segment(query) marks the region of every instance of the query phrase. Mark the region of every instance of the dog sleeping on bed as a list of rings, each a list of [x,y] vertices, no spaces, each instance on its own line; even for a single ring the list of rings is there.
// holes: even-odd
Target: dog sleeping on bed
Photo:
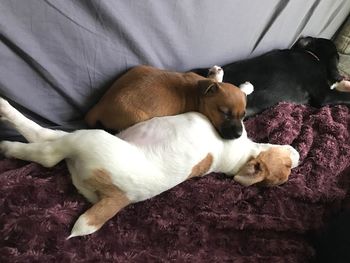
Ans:
[[[27,118],[10,105],[6,100],[0,98],[0,116],[17,130],[30,142],[26,143],[4,141],[0,143],[0,152],[6,156],[36,162],[46,167],[51,167],[65,159],[72,178],[72,182],[81,194],[93,203],[92,207],[82,214],[74,224],[70,237],[87,235],[96,231],[120,210],[127,205],[147,199],[157,195],[192,177],[202,176],[212,172],[222,172],[228,175],[236,175],[234,179],[247,186],[257,183],[268,185],[277,185],[286,181],[291,169],[298,164],[299,154],[293,147],[286,145],[261,144],[255,143],[248,139],[243,125],[243,133],[238,139],[232,140],[222,139],[206,117],[199,113],[192,112],[174,116],[154,118],[137,124],[123,131],[118,137],[101,130],[80,130],[70,133],[43,128]]]
[[[321,38],[305,37],[301,37],[290,49],[274,50],[253,58],[243,60],[228,64],[222,67],[225,73],[222,81],[236,85],[242,83],[248,80],[254,85],[254,93],[248,97],[246,115],[248,117],[258,113],[280,102],[285,101],[303,104],[308,104],[315,107],[318,107],[330,104],[343,104],[350,105],[350,83],[345,77],[341,76],[337,68],[339,57],[335,45],[331,40]],[[208,73],[208,69],[197,69],[191,70],[205,77]]]
[[[241,123],[245,115],[246,99],[246,93],[251,93],[253,86],[249,83],[243,83],[240,87],[234,85],[222,82],[223,70],[217,66],[212,67],[209,72],[209,76],[205,78],[195,73],[183,73],[170,71],[143,65],[139,65],[130,69],[113,83],[97,104],[93,106],[85,116],[86,123],[92,128],[96,128],[97,123],[102,124],[103,127],[114,131],[120,131],[129,127],[139,122],[148,120],[154,117],[169,116],[183,113],[193,111],[199,112],[206,116],[217,130],[221,137],[225,139],[234,139],[240,137],[243,129]]]

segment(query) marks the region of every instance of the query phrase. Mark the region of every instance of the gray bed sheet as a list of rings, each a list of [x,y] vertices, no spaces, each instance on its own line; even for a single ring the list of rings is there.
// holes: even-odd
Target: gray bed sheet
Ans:
[[[254,56],[275,48],[288,48],[300,35],[308,35],[331,38],[348,15],[350,10],[350,0],[222,0],[218,1],[204,0],[171,1],[157,0],[73,0],[0,0],[0,95],[7,98],[31,118],[48,127],[69,130],[84,127],[82,119],[87,110],[98,100],[114,79],[129,68],[139,64],[148,64],[162,68],[183,71],[198,67],[208,67],[215,64],[220,65],[240,59]],[[0,130],[0,139],[9,138],[17,134],[1,123]]]

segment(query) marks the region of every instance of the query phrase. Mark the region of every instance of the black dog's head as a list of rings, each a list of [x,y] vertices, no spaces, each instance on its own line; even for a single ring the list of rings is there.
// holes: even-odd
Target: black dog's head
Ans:
[[[341,81],[344,78],[340,74],[337,67],[339,60],[339,56],[336,47],[332,41],[328,39],[311,37],[302,37],[298,39],[296,43],[292,46],[291,50],[301,50],[308,51],[315,55],[325,66],[327,70],[327,77],[330,83]]]

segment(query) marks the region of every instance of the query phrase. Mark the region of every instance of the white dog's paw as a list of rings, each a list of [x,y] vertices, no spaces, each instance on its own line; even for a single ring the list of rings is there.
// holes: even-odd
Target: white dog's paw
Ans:
[[[12,108],[12,107],[7,100],[6,100],[1,97],[0,98],[0,118],[3,122],[4,121],[8,120],[8,115]]]
[[[0,154],[8,158],[9,157],[11,157],[10,151],[11,147],[11,144],[14,142],[7,141],[3,141],[1,142],[0,143]]]
[[[88,235],[93,233],[99,229],[100,228],[93,225],[89,225],[88,221],[85,214],[82,214],[75,223],[71,232],[71,235],[68,237],[66,238],[69,239],[75,237]]]
[[[300,157],[299,152],[293,147],[289,145],[284,145],[283,147],[287,148],[290,152],[290,156],[292,163],[292,168],[296,168],[294,167],[298,166]]]
[[[8,101],[1,97],[0,98],[0,115],[1,113],[1,112],[5,111],[10,108],[12,107],[9,103]]]
[[[222,82],[224,73],[223,69],[219,66],[216,65],[209,69],[208,76],[208,78],[211,78],[218,82]]]

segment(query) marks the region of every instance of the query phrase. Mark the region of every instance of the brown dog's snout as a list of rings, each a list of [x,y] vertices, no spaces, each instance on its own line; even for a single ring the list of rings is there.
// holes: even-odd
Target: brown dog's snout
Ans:
[[[221,136],[225,139],[235,139],[240,137],[241,136],[243,132],[243,128],[241,120],[233,119],[231,120],[227,120],[223,122],[220,128],[220,132]]]

